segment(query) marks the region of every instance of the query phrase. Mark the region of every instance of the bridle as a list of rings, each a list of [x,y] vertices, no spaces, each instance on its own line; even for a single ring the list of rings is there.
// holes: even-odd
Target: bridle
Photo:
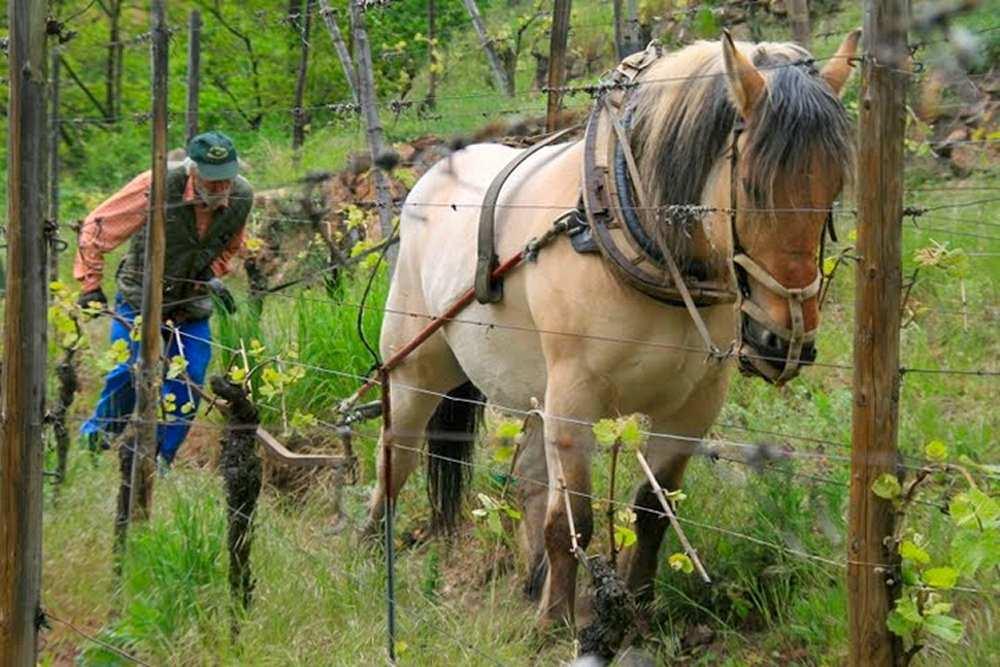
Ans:
[[[822,233],[819,266],[816,277],[809,285],[801,288],[789,288],[784,285],[747,253],[740,242],[737,227],[738,208],[739,158],[739,140],[745,128],[744,120],[738,115],[734,125],[730,156],[730,208],[729,213],[732,243],[732,266],[738,291],[739,311],[788,343],[784,366],[780,371],[769,363],[773,359],[745,350],[742,322],[738,327],[736,349],[741,361],[746,360],[759,374],[779,386],[796,376],[802,365],[802,351],[805,346],[814,342],[818,325],[806,330],[802,303],[819,295],[823,280],[823,242],[827,233],[836,240],[831,211]],[[787,301],[791,320],[791,328],[786,327],[776,321],[750,297],[749,277],[753,277],[763,288]]]

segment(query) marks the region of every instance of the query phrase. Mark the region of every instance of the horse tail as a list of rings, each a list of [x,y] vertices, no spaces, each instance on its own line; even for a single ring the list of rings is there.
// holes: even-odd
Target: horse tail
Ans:
[[[453,532],[457,525],[466,488],[471,480],[471,465],[474,449],[477,426],[482,420],[485,397],[479,389],[469,381],[450,391],[441,402],[428,422],[427,431],[428,448],[427,467],[427,487],[432,513],[431,527],[433,531]]]

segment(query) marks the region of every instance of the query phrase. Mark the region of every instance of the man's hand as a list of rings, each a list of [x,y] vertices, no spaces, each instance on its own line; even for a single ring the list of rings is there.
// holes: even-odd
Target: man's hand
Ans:
[[[214,297],[218,299],[228,314],[234,314],[237,309],[235,299],[220,279],[216,277],[212,277],[204,284]]]
[[[98,315],[94,310],[106,310],[108,307],[108,301],[102,289],[99,286],[97,289],[89,291],[81,295],[77,301],[78,306],[85,312],[94,316]],[[94,302],[94,306],[90,305]]]

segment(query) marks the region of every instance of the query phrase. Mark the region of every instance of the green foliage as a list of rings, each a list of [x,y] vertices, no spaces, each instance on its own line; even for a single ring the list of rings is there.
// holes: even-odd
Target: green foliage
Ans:
[[[619,445],[630,451],[639,451],[645,444],[648,438],[649,420],[646,416],[637,413],[615,419],[603,419],[594,424],[592,431],[598,444],[608,447]]]
[[[887,621],[888,629],[919,649],[929,636],[951,644],[961,641],[965,633],[964,623],[950,614],[953,604],[942,597],[945,592],[952,591],[963,580],[978,588],[995,581],[995,568],[1000,562],[1000,505],[995,498],[977,488],[970,477],[957,465],[947,463],[950,451],[944,441],[934,440],[925,446],[925,453],[930,463],[903,489],[893,489],[880,478],[873,489],[878,495],[892,499],[898,513],[904,518],[921,492],[922,484],[936,473],[963,472],[969,485],[968,490],[957,493],[950,502],[947,515],[953,529],[947,538],[931,544],[921,535],[915,533],[909,538],[899,540],[898,550],[901,560],[901,572],[904,589]]]

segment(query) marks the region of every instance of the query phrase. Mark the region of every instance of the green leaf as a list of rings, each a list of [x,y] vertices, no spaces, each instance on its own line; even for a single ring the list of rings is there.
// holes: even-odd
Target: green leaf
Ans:
[[[493,454],[493,459],[499,463],[510,463],[513,459],[515,448],[509,445],[502,445],[495,448]]]
[[[989,569],[1000,566],[1000,533],[995,529],[981,531],[976,528],[964,528],[955,533],[951,541],[950,550],[952,562],[965,577],[974,577],[980,569]]]
[[[522,423],[516,420],[505,420],[499,424],[495,432],[496,438],[511,440],[517,437],[522,432]]]
[[[945,614],[951,611],[953,606],[951,603],[943,602],[936,602],[929,607],[925,609],[924,614],[925,617],[934,615]]]
[[[948,448],[941,440],[934,440],[925,445],[925,456],[931,461],[938,462],[942,462],[946,460],[948,456]]]
[[[904,540],[901,544],[899,550],[900,555],[903,559],[911,561],[922,565],[926,565],[930,563],[930,555],[922,548],[910,540]]]
[[[951,567],[939,567],[935,568],[931,568],[925,571],[923,578],[927,585],[935,588],[947,590],[953,588],[957,582],[959,574],[957,570]]]
[[[961,621],[953,617],[943,614],[937,614],[928,616],[924,619],[924,627],[927,632],[949,643],[954,644],[960,642],[964,634],[964,626]]]
[[[912,639],[913,635],[924,624],[924,619],[920,614],[915,601],[909,597],[897,599],[895,607],[890,613],[887,619],[887,626],[890,631],[898,636],[908,639]]]
[[[896,477],[889,473],[883,473],[872,485],[872,492],[879,497],[888,500],[892,500],[900,496],[902,491],[900,484]]]
[[[631,450],[637,450],[643,446],[647,439],[647,434],[644,432],[647,426],[648,420],[644,415],[634,414],[620,421],[620,440],[625,447]]]
[[[187,370],[188,364],[187,360],[183,357],[179,355],[175,355],[169,359],[169,364],[166,376],[169,379],[175,379],[179,377]]]
[[[635,531],[625,526],[620,525],[616,525],[614,531],[614,537],[616,546],[618,549],[622,549],[632,545],[636,542],[637,538]]]
[[[686,574],[691,574],[694,570],[694,566],[692,561],[686,554],[680,553],[673,553],[668,559],[668,563],[671,568],[676,571],[680,571]]]
[[[998,519],[1000,519],[1000,504],[995,500],[978,489],[973,488],[967,492],[956,495],[949,505],[949,512],[956,526],[977,526],[981,524],[983,528],[994,528],[998,526]]]
[[[598,443],[603,446],[608,447],[612,446],[618,438],[619,432],[618,425],[615,420],[609,419],[600,419],[592,428],[593,433]]]

